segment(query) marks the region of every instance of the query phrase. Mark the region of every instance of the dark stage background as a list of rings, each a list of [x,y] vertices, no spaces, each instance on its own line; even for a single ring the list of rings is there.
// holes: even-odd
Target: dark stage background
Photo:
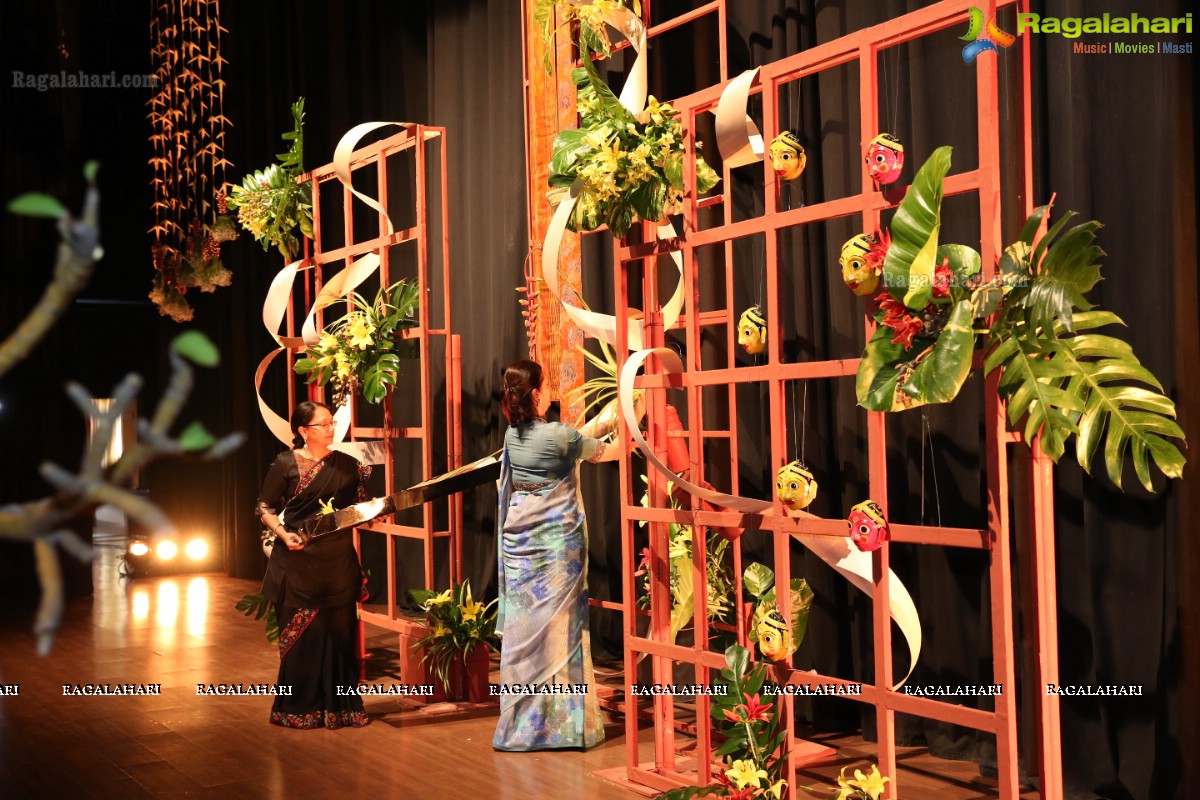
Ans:
[[[295,97],[307,97],[306,167],[327,162],[342,131],[364,120],[417,120],[448,128],[455,330],[463,336],[464,457],[475,458],[499,446],[501,427],[494,388],[502,365],[525,353],[516,292],[528,246],[524,174],[520,19],[516,0],[323,4],[225,3],[223,17],[230,180],[273,161]],[[78,168],[87,158],[100,158],[105,256],[91,285],[43,345],[0,384],[0,438],[5,454],[3,502],[31,499],[46,492],[35,467],[45,459],[73,466],[83,445],[83,424],[60,388],[72,378],[102,396],[130,369],[144,375],[143,412],[152,407],[167,378],[166,345],[179,329],[151,306],[149,151],[144,90],[33,90],[8,87],[10,72],[149,73],[148,4],[100,3],[4,4],[0,36],[4,199],[32,190],[51,192],[77,208],[83,193]],[[1085,476],[1069,454],[1056,471],[1062,682],[1144,685],[1145,696],[1102,702],[1073,698],[1062,702],[1064,763],[1074,797],[1120,800],[1184,797],[1186,753],[1196,754],[1197,589],[1196,500],[1189,483],[1157,481],[1158,495],[1147,495],[1128,474],[1126,495]],[[1124,335],[1178,403],[1184,428],[1196,436],[1200,339],[1197,334],[1194,56],[1106,57],[1073,55],[1065,38],[1029,37],[1034,46],[1036,202],[1057,193],[1057,207],[1105,222],[1099,243],[1109,254],[1094,299],[1130,324]],[[188,411],[214,432],[246,431],[248,444],[220,465],[173,461],[147,470],[142,483],[180,527],[222,540],[229,574],[256,579],[263,567],[252,505],[266,466],[280,447],[260,423],[252,389],[252,370],[273,345],[259,322],[262,298],[281,261],[245,236],[222,251],[235,285],[211,295],[187,295],[197,310],[194,325],[218,342],[223,365],[202,374]],[[892,518],[978,526],[984,506],[980,471],[981,383],[976,376],[953,406],[927,409],[933,451],[922,473],[921,412],[898,415],[889,423]],[[990,683],[987,567],[980,554],[896,546],[893,559],[922,613],[927,640],[913,684]],[[906,144],[911,172],[936,145],[955,144],[955,170],[972,168],[975,157],[974,69],[962,63],[956,36],[948,32],[881,57],[881,115]],[[787,232],[781,239],[783,290],[796,299],[785,348],[792,359],[856,354],[862,349],[861,305],[845,291],[831,266],[855,219]],[[799,133],[810,154],[808,172],[784,197],[792,206],[851,193],[858,182],[857,72],[848,68],[810,79],[780,98],[782,123]],[[808,0],[730,2],[730,69],[734,74],[927,4],[916,2],[831,3]],[[815,512],[836,517],[865,494],[865,431],[850,386],[812,384],[804,420],[809,460],[822,484]],[[818,598],[797,664],[846,677],[871,679],[870,603],[798,549],[793,561]],[[4,216],[0,334],[11,331],[40,294],[50,274],[56,238],[51,222]],[[651,54],[651,93],[675,97],[716,81],[716,29],[710,26],[669,35]],[[593,597],[619,595],[615,468],[585,469]],[[495,593],[494,490],[482,488],[467,495],[465,547],[472,583]],[[953,727],[902,717],[902,743],[923,743],[940,755],[994,764],[993,742]],[[764,398],[749,388],[739,396],[743,492],[767,496],[765,424],[753,410]],[[29,616],[37,589],[28,548],[0,546],[0,597],[9,613]],[[1081,3],[1034,3],[1044,14],[1177,16],[1188,10],[1181,1]],[[597,309],[613,307],[603,244],[588,243],[584,294]],[[873,729],[874,717],[832,702],[799,709],[818,726]],[[950,199],[944,241],[978,241],[978,213],[974,201]],[[761,211],[761,184],[753,167],[734,174],[736,215]],[[592,623],[597,651],[620,652],[619,625],[613,613],[595,612]],[[1018,78],[1016,52],[1002,56],[1001,103],[1011,110]],[[1014,239],[1022,208],[1009,172],[1004,239]],[[735,291],[747,306],[755,297],[757,270],[746,269]],[[738,263],[758,266],[761,242],[739,244]],[[264,394],[275,409],[283,409],[286,395],[278,375]],[[746,557],[768,558],[764,538],[750,534]],[[692,6],[684,0],[659,0],[656,17]],[[1014,151],[1015,114],[1001,132],[1005,155]],[[88,592],[87,571],[74,571],[74,591]],[[411,558],[404,579],[414,586],[421,566]],[[1018,668],[1029,645],[1019,629]],[[722,349],[706,341],[706,360]]]

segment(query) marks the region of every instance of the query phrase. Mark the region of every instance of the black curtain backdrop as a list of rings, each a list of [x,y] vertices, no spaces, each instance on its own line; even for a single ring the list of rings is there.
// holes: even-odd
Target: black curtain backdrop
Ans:
[[[478,457],[499,447],[502,426],[494,388],[501,367],[526,351],[515,291],[529,247],[526,214],[519,4],[508,0],[449,0],[437,3],[362,3],[339,7],[262,2],[222,5],[231,181],[274,160],[296,96],[307,97],[306,166],[326,163],[344,130],[368,119],[420,121],[447,128],[454,328],[462,337],[464,458]],[[60,388],[71,377],[101,396],[130,369],[145,376],[142,412],[151,410],[167,379],[166,346],[180,328],[149,306],[151,224],[145,89],[32,91],[8,86],[12,71],[149,74],[148,4],[101,2],[5,5],[1,27],[4,199],[26,191],[50,191],[77,208],[82,196],[81,163],[101,159],[105,256],[89,289],[37,351],[0,384],[0,441],[8,454],[3,501],[32,499],[46,492],[35,467],[43,458],[73,466],[83,441],[83,423]],[[1195,502],[1184,483],[1156,480],[1157,495],[1146,494],[1129,473],[1124,494],[1082,472],[1069,453],[1055,471],[1062,683],[1144,685],[1143,698],[1062,700],[1063,757],[1071,798],[1184,798],[1186,754],[1195,752],[1196,589]],[[1102,221],[1105,278],[1092,297],[1127,321],[1126,338],[1179,404],[1183,425],[1195,435],[1200,338],[1196,332],[1194,56],[1074,56],[1066,38],[1023,36],[1034,47],[1035,200]],[[222,540],[229,574],[256,579],[263,569],[252,505],[267,464],[281,447],[261,424],[252,391],[252,370],[273,345],[259,322],[262,298],[281,261],[245,236],[222,251],[235,285],[211,295],[190,296],[199,327],[221,347],[222,366],[202,372],[187,413],[215,431],[245,430],[248,444],[220,465],[174,461],[147,469],[142,483],[181,526]],[[982,454],[982,382],[976,375],[954,404],[898,414],[889,421],[889,496],[893,520],[981,527],[986,509]],[[988,574],[983,553],[894,545],[893,563],[921,610],[926,642],[912,684],[991,683]],[[975,167],[975,74],[950,31],[880,55],[880,115],[906,145],[909,176],[937,145],[954,145],[954,172]],[[862,227],[852,218],[786,230],[779,241],[784,347],[788,360],[858,356],[862,348],[861,304],[842,287],[835,265],[841,244]],[[861,142],[876,133],[858,131],[857,64],[803,79],[780,94],[780,118],[808,148],[808,170],[780,199],[789,208],[857,191]],[[796,441],[822,485],[814,512],[837,518],[866,495],[866,430],[849,381],[814,381],[788,391]],[[809,0],[750,0],[728,4],[731,75],[929,4],[920,2],[828,3]],[[793,566],[813,587],[817,599],[797,665],[848,678],[873,678],[870,602],[797,546]],[[56,239],[51,223],[4,215],[0,333],[7,334],[36,300],[49,276]],[[672,31],[650,50],[651,93],[668,99],[719,81],[715,22]],[[592,597],[620,598],[615,467],[585,468]],[[738,389],[741,492],[766,497],[771,490],[765,391],[747,385]],[[476,592],[495,595],[495,492],[483,486],[466,495],[465,554]],[[1001,53],[1002,151],[1005,160],[1004,237],[1015,239],[1024,200],[1014,179],[1018,54]],[[994,741],[956,727],[901,717],[900,742],[994,767]],[[28,547],[1,544],[0,601],[25,618],[36,590]],[[1041,14],[1179,16],[1188,10],[1182,0],[1034,3]],[[588,237],[583,294],[596,309],[612,309],[611,251],[601,237]],[[763,297],[763,241],[738,242],[734,313]],[[800,716],[820,728],[874,730],[874,718],[852,703],[797,703]],[[972,198],[947,199],[943,241],[978,242],[978,207]],[[760,214],[764,203],[757,166],[733,173],[735,219]],[[601,610],[591,617],[599,655],[621,652],[619,618]],[[705,296],[724,291],[720,247],[699,261]],[[401,543],[402,591],[421,580],[418,552]],[[1018,624],[1017,662],[1023,710],[1035,688],[1023,675],[1029,642]],[[728,484],[728,454],[715,447],[706,456],[713,483]],[[285,409],[284,379],[276,364],[263,394],[275,409]],[[767,536],[749,532],[745,558],[771,562]],[[702,355],[706,367],[724,367],[724,343],[706,338]],[[382,545],[370,544],[363,555],[381,591]],[[728,411],[714,394],[706,409],[708,425],[728,425]],[[709,163],[719,164],[709,119],[697,131]],[[691,0],[659,0],[656,18],[692,8]],[[1024,773],[1034,737],[1023,714]],[[1021,550],[1022,510],[1014,507],[1015,550]],[[1001,27],[1015,29],[1012,11],[1000,14]],[[900,644],[896,667],[903,675],[908,657]]]

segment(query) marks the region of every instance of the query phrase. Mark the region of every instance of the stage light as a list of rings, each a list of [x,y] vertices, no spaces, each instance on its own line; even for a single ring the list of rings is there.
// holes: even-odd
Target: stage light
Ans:
[[[164,540],[157,543],[156,552],[159,558],[163,560],[172,560],[177,554],[178,548],[174,541]]]
[[[208,549],[207,543],[201,539],[192,539],[185,545],[185,553],[188,558],[197,561],[204,559],[207,555]]]
[[[140,557],[147,555],[151,549],[149,547],[144,541],[136,540],[129,545],[129,549],[128,551],[131,556]]]

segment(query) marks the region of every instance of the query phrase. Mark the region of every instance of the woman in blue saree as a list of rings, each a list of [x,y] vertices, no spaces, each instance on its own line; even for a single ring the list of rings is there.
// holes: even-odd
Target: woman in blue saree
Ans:
[[[566,425],[545,421],[550,395],[542,392],[542,369],[535,361],[519,360],[505,369],[502,409],[510,425],[505,434],[498,513],[500,599],[497,631],[502,634],[501,687],[501,713],[493,741],[494,749],[512,751],[593,747],[605,738],[594,682],[588,633],[587,538],[584,512],[576,480],[577,464],[581,459],[593,462],[612,460],[619,454],[619,446],[605,443]]]

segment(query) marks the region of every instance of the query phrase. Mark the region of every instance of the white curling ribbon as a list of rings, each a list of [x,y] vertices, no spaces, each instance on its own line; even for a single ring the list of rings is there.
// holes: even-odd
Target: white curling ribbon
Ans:
[[[742,73],[728,83],[722,93],[715,111],[717,145],[725,167],[734,168],[761,161],[764,154],[763,138],[756,125],[747,113],[749,91],[757,75],[759,67]]]
[[[686,379],[682,362],[676,352],[667,348],[654,348],[632,353],[619,374],[618,395],[621,412],[631,436],[649,463],[671,480],[674,484],[716,506],[743,513],[764,514],[772,508],[771,502],[722,493],[691,483],[674,472],[654,453],[640,432],[634,402],[634,384],[638,371],[650,356],[656,356],[666,373],[675,377],[681,386]],[[805,535],[793,532],[793,537],[855,586],[874,599],[873,556],[851,546],[849,538]],[[919,657],[922,640],[922,632],[918,614],[909,592],[893,571],[889,570],[888,612],[905,637],[910,652],[910,667],[904,678],[892,688],[897,690],[907,681]],[[801,516],[816,517],[806,512],[800,512]]]
[[[551,293],[574,324],[590,336],[613,346],[617,345],[615,316],[569,305],[563,300],[558,273],[559,253],[567,225],[580,193],[582,181],[577,179],[572,185],[568,196],[556,209],[548,227],[542,254],[542,275]],[[680,251],[674,251],[670,255],[678,274],[677,288],[662,309],[664,329],[669,329],[677,323],[684,304],[683,261]],[[642,324],[640,319],[632,317],[626,320],[629,350],[643,349]],[[677,234],[672,224],[668,222],[657,227],[656,234],[661,241],[676,238]]]
[[[352,292],[378,270],[381,258],[373,252],[361,256],[324,283],[303,323],[300,337],[282,336],[280,331],[293,290],[295,279],[305,261],[299,260],[288,264],[277,274],[268,290],[263,307],[263,322],[269,333],[281,347],[266,356],[255,371],[254,388],[262,417],[270,432],[290,447],[293,437],[288,420],[272,410],[261,395],[261,386],[267,367],[284,349],[299,353],[319,342],[320,333],[316,328],[316,314]],[[340,139],[334,154],[334,172],[339,181],[355,196],[382,215],[385,236],[394,233],[394,225],[378,201],[358,191],[352,186],[351,159],[358,141],[368,133],[386,126],[405,127],[414,124],[405,122],[368,122],[353,127]],[[350,428],[350,409],[345,405],[334,413],[335,427],[333,449],[349,454],[366,464],[383,464],[387,448],[383,441],[342,441]]]

